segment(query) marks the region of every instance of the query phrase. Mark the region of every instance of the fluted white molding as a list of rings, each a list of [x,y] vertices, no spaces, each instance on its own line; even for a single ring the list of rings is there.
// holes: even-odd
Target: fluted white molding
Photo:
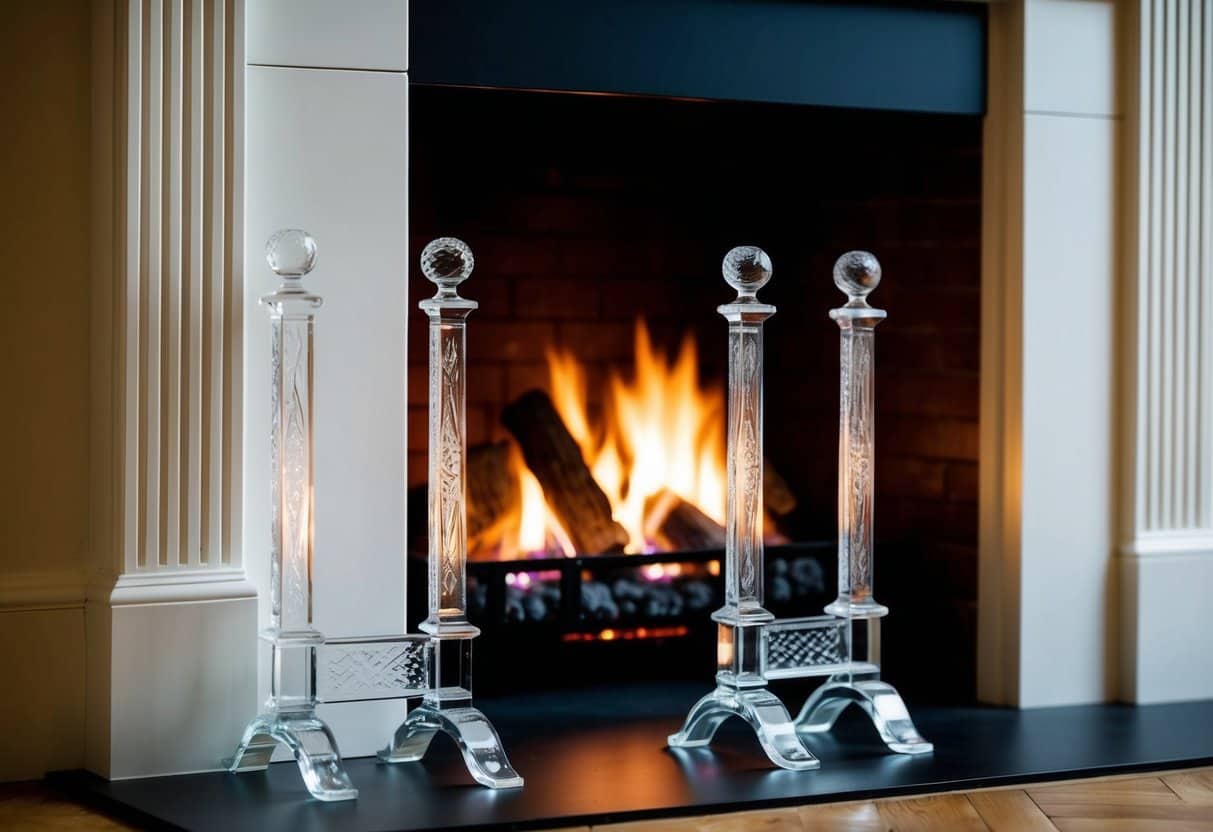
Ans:
[[[242,555],[243,193],[244,0],[94,0],[93,170],[92,565],[85,607],[87,701],[85,760],[92,770],[114,778],[215,768],[256,702],[256,592],[244,575]]]
[[[1213,543],[1213,322],[1213,74],[1213,0],[1139,0],[1136,33],[1137,60],[1128,164],[1135,170],[1135,193],[1126,222],[1126,301],[1130,351],[1126,365],[1126,387],[1133,399],[1126,464],[1125,545],[1136,551],[1169,550],[1165,541],[1179,533]]]
[[[1125,83],[1128,118],[1125,131],[1124,296],[1121,575],[1123,596],[1121,694],[1132,701],[1158,701],[1213,696],[1213,634],[1201,613],[1213,588],[1213,0],[1137,0],[1127,5],[1124,25],[1129,55]]]
[[[186,578],[200,569],[240,568],[243,212],[243,43],[240,28],[242,0],[103,0],[97,3],[98,37],[110,50],[94,109],[105,168],[97,182],[108,198],[98,202],[99,289],[108,302],[95,311],[98,363],[94,368],[98,420],[97,457],[95,538],[99,569],[115,574],[180,570]]]

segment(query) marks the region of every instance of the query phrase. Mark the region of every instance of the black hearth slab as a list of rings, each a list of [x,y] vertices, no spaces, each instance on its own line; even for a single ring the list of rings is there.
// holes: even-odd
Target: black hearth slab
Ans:
[[[845,714],[833,735],[811,741],[823,764],[818,771],[790,772],[771,768],[746,725],[734,719],[724,726],[712,748],[676,752],[665,749],[665,739],[707,685],[668,684],[647,684],[482,701],[481,705],[499,727],[512,761],[528,783],[522,790],[494,792],[472,784],[452,743],[440,737],[424,764],[380,765],[372,759],[349,760],[348,771],[361,793],[358,801],[327,804],[309,799],[294,763],[275,764],[265,773],[234,775],[222,772],[110,782],[81,771],[50,774],[49,783],[76,797],[143,826],[223,832],[342,830],[529,829],[940,791],[1213,763],[1213,701],[1147,706],[1100,705],[1020,711],[990,708],[911,707],[922,733],[935,743],[936,752],[916,758],[887,754],[859,712]]]

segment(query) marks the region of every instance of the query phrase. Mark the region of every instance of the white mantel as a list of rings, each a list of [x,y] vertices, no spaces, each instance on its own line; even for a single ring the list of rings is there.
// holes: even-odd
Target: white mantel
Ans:
[[[93,96],[94,189],[92,307],[92,541],[85,606],[85,731],[82,760],[91,769],[113,778],[211,768],[224,731],[237,731],[254,698],[256,645],[244,635],[256,626],[257,590],[246,578],[242,529],[243,409],[244,93],[243,0],[204,4],[98,1],[93,4],[94,50]]]
[[[86,741],[46,711],[44,733],[78,749],[78,762],[112,777],[215,767],[268,687],[255,640],[267,587],[268,328],[254,300],[270,286],[260,253],[267,234],[280,226],[304,226],[320,242],[314,289],[326,298],[317,318],[317,622],[330,635],[400,631],[404,616],[404,343],[411,310],[406,309],[408,65],[406,0],[226,0],[214,4],[94,0],[94,220],[92,449],[93,530],[89,569],[17,576],[0,584],[0,627],[7,631],[68,607],[86,610],[87,635],[62,627],[47,673],[88,702]],[[1201,614],[1213,592],[1213,212],[1210,108],[1196,106],[1213,95],[1213,0],[1008,0],[990,5],[990,87],[984,181],[979,689],[986,700],[1028,706],[1123,699],[1140,702],[1213,696],[1213,632]],[[330,712],[347,754],[367,754],[400,706],[381,704]],[[11,749],[14,776],[36,776],[47,760],[34,748]],[[0,661],[28,661],[28,651],[0,643]],[[1174,36],[1182,18],[1197,35],[1183,41]]]

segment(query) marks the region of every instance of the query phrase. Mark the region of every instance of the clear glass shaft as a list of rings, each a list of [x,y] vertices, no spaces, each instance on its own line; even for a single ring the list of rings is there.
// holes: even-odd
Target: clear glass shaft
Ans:
[[[764,304],[747,303],[724,306],[719,309],[729,322],[727,466],[725,589],[725,606],[715,616],[718,621],[751,622],[770,620],[773,616],[763,608],[763,390],[763,322],[775,309]]]
[[[853,617],[863,617],[886,614],[887,610],[873,599],[874,458],[874,379],[873,375],[874,327],[881,319],[856,309],[854,314],[838,314],[849,310],[836,310],[835,317],[840,327],[840,404],[838,504],[839,548],[838,599],[826,609],[832,614]]]
[[[315,651],[324,638],[312,625],[313,513],[313,313],[321,301],[295,286],[286,286],[262,300],[270,312],[272,328],[271,359],[272,426],[271,431],[271,551],[270,628],[265,635],[272,645],[271,708],[280,711],[309,711],[315,704],[316,679]]]
[[[726,588],[726,603],[741,608],[762,606],[763,600],[762,481],[763,438],[762,433],[762,326],[736,323],[729,328],[729,399],[726,543],[729,576]]]
[[[282,316],[275,313],[272,320],[273,420],[271,447],[272,483],[272,539],[271,628],[283,631],[303,631],[311,628],[312,528],[313,494],[311,414],[313,403],[312,316]]]
[[[476,304],[461,298],[435,298],[421,302],[429,318],[429,415],[428,524],[429,615],[422,629],[440,635],[465,635],[476,632],[467,622],[465,581],[467,544],[465,486],[466,470],[466,318]]]

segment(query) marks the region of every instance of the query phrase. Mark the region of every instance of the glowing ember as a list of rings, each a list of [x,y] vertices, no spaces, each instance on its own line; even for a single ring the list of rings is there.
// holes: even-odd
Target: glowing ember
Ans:
[[[681,638],[689,634],[690,630],[685,626],[670,626],[666,627],[640,627],[617,630],[613,629],[605,629],[595,633],[583,633],[575,632],[562,634],[562,641],[568,642],[581,641],[611,641],[622,640],[626,641],[650,639]]]
[[[646,579],[651,582],[668,581],[681,575],[683,570],[683,564],[675,562],[673,563],[655,563],[645,566],[643,570],[643,574]]]
[[[505,583],[509,586],[525,590],[532,586],[536,582],[551,582],[560,580],[562,574],[557,570],[546,570],[535,572],[510,572],[505,575]]]

